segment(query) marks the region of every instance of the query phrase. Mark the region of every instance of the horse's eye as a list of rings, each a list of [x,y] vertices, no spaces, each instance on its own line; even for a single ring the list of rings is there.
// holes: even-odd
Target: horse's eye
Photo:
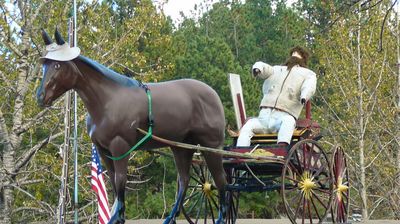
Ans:
[[[54,66],[55,69],[57,70],[61,67],[59,63],[56,63]]]

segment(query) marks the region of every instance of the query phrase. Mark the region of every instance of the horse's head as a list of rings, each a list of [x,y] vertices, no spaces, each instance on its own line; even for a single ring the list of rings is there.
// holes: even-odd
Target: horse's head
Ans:
[[[56,28],[55,35],[56,43],[54,43],[46,32],[42,29],[42,36],[46,46],[47,54],[39,60],[43,65],[43,75],[40,87],[37,91],[37,101],[40,106],[49,106],[59,97],[67,91],[73,88],[77,79],[79,71],[75,64],[72,60],[80,55],[80,49],[76,47],[71,48],[62,38],[57,29]]]

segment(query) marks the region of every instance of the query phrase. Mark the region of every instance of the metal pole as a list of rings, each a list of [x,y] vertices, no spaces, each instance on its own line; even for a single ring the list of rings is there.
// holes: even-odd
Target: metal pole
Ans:
[[[65,107],[64,126],[65,127],[64,132],[64,142],[61,154],[63,161],[61,179],[61,183],[60,192],[57,221],[58,224],[62,224],[66,223],[65,211],[66,197],[67,193],[68,173],[68,159],[69,155],[68,154],[70,146],[70,116],[71,112],[70,110],[71,100],[71,96],[70,92],[67,92],[64,99],[65,103]]]
[[[78,126],[77,117],[77,94],[75,90],[74,92],[74,143],[74,195],[74,220],[75,224],[78,224],[78,152],[77,141],[78,135],[77,130]],[[77,47],[77,37],[76,26],[77,22],[76,9],[76,0],[74,0],[73,3],[73,22],[72,26],[73,34],[73,45],[71,46]]]

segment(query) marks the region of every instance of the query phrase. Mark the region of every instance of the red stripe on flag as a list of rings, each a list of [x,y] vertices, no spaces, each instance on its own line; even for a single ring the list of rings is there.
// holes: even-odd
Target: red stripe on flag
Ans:
[[[105,224],[109,221],[110,217],[107,194],[105,184],[103,178],[102,173],[97,171],[101,170],[101,166],[97,152],[94,147],[92,151],[91,175],[91,187],[95,192],[97,197],[98,205],[98,213],[99,223],[104,224]]]

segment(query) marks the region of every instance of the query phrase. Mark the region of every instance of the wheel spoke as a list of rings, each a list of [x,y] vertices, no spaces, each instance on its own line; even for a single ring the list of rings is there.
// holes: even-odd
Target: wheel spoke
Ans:
[[[286,188],[285,186],[285,190],[289,191],[289,192],[293,191],[297,191],[299,189],[295,186],[291,187],[293,188]]]
[[[193,205],[192,203],[188,211],[188,214],[192,214],[191,213],[194,207],[195,208],[199,202],[204,196],[205,195],[201,194],[200,197],[199,196]]]
[[[325,169],[327,168],[325,167],[321,164],[322,165],[318,168],[317,172],[315,172],[312,176],[314,177],[319,176],[322,172],[323,171],[327,172],[326,171]]]
[[[328,209],[328,205],[324,205],[326,204],[321,200],[319,196],[312,191],[312,194],[322,206],[324,206],[325,209]]]
[[[314,188],[316,189],[312,189],[318,191],[325,194],[330,195],[331,193],[332,192],[328,189]]]
[[[321,219],[321,217],[316,206],[314,201],[312,197],[311,198],[311,202],[315,211],[317,216],[320,221]]]
[[[218,207],[219,207],[217,202],[216,202],[214,197],[210,196],[210,200],[214,206],[214,207],[218,209]]]
[[[204,210],[204,217],[203,215],[204,219],[204,224],[207,224],[208,210],[208,202],[207,195],[205,195]]]
[[[343,221],[344,217],[344,216],[346,212],[345,213],[344,203],[340,203],[339,206],[339,210],[340,220]]]
[[[196,196],[200,194],[200,192],[194,192],[193,194],[185,198],[185,201],[187,201]]]
[[[312,216],[310,202],[311,201],[307,200],[308,203],[307,204],[308,211],[310,222],[312,224]]]
[[[190,178],[192,179],[196,182],[201,185],[203,185],[205,181],[204,180],[202,181],[198,179],[193,176]]]
[[[204,167],[200,167],[199,170],[201,175],[200,175],[204,181],[208,181],[207,180],[205,172],[204,168],[205,169]]]
[[[295,195],[294,196],[290,198],[291,205],[300,205],[300,203],[302,199],[303,197],[304,199],[304,196],[300,190],[299,192],[295,193]],[[295,203],[296,201],[297,203],[297,204]]]
[[[295,172],[297,175],[301,176],[302,171],[301,170],[297,170],[299,169],[295,166],[296,165],[291,162],[289,164],[289,166],[290,170]],[[300,165],[299,166],[300,168]]]
[[[301,202],[302,202],[304,198],[302,194],[301,197],[299,199],[297,204],[298,206],[296,209],[295,213],[294,214],[294,220],[296,220],[298,214],[301,206]]]
[[[311,149],[307,150],[306,148],[306,153],[310,154],[308,155],[307,168],[307,169],[311,169],[312,168],[311,163],[313,157],[313,153],[314,149],[313,151],[315,145],[312,145]]]
[[[194,190],[201,189],[202,189],[202,186],[199,184],[195,184],[197,185],[188,185],[188,188],[193,188]]]
[[[343,196],[346,200],[347,202],[348,200],[348,195],[343,193],[342,194],[342,199],[343,201]]]
[[[346,177],[347,175],[346,176],[347,172],[347,167],[344,167],[344,169],[342,169],[341,173],[337,176],[339,177]]]
[[[297,170],[299,170],[301,174],[302,172],[303,174],[303,168],[301,164],[301,163],[297,150],[294,151],[295,159],[297,160],[299,169],[298,169],[294,166],[296,169]],[[293,165],[295,165],[294,163]]]
[[[303,208],[302,212],[303,210],[302,223],[304,224],[305,215],[306,213],[306,201],[308,200],[304,199],[303,202]]]
[[[196,220],[195,223],[197,223],[199,219],[203,206],[203,203],[205,195],[203,193],[201,196],[200,203],[200,207],[197,212],[196,216]]]
[[[286,177],[284,178],[292,181],[298,183],[300,182],[300,180],[294,179],[288,176],[284,176]]]
[[[197,166],[193,165],[192,164],[192,168],[194,172],[195,172],[198,177],[201,177],[200,173]]]
[[[215,218],[213,208],[211,204],[211,201],[210,200],[206,200],[208,201],[209,209],[210,207],[211,217],[214,224],[215,224]]]

